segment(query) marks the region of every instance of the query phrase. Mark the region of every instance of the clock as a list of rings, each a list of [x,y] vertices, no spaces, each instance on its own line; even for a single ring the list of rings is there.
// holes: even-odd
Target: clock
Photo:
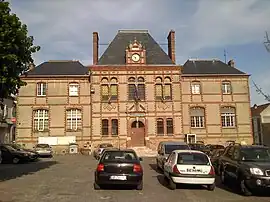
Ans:
[[[131,58],[134,62],[138,62],[140,59],[140,55],[136,53],[134,54],[133,54]]]

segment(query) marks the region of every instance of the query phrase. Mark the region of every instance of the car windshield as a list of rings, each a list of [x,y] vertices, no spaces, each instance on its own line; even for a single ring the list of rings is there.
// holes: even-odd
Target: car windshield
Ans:
[[[210,148],[214,150],[217,149],[224,149],[224,146],[222,145],[211,145]]]
[[[270,161],[270,155],[269,148],[242,148],[241,151],[241,159],[244,161]]]
[[[189,145],[179,145],[181,144],[177,145],[176,144],[174,145],[165,145],[165,154],[170,154],[173,152],[171,151],[178,150],[187,150],[191,149],[187,146]]]
[[[177,164],[186,165],[210,165],[209,159],[208,158],[205,154],[197,153],[179,153],[178,155]]]
[[[48,148],[51,147],[47,144],[38,144],[37,143],[36,148]]]
[[[10,144],[6,146],[9,146],[17,150],[21,150],[22,148],[21,149],[20,145],[14,144]]]
[[[113,147],[113,145],[111,144],[102,144],[101,143],[100,148],[104,148]]]
[[[5,145],[4,147],[10,151],[16,151],[18,150],[9,145]]]
[[[105,151],[103,155],[101,161],[104,162],[131,162],[138,161],[138,159],[135,153],[131,151]]]
[[[207,149],[205,145],[201,144],[192,144],[194,145],[190,145],[192,149],[199,150]]]

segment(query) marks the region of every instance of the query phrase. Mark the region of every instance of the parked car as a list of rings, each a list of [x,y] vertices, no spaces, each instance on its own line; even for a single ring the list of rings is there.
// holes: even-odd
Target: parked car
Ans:
[[[135,151],[130,149],[122,150],[117,149],[115,150],[106,150],[100,159],[97,167],[95,172],[95,176],[94,189],[100,189],[104,185],[119,185],[121,184],[126,185],[130,185],[135,186],[137,190],[143,190],[143,169],[140,163],[142,159],[138,157]]]
[[[207,154],[208,156],[210,153],[210,148],[206,147],[204,144],[198,143],[192,143],[190,144],[189,145],[190,149],[192,150],[196,150],[201,151]]]
[[[101,145],[100,143],[94,151],[93,154],[96,159],[97,159],[101,156],[100,155],[105,148],[113,148],[113,145],[110,143],[102,143]]]
[[[2,153],[0,149],[0,165],[2,162]]]
[[[168,157],[171,153],[172,151],[177,150],[190,150],[189,146],[184,142],[168,141],[161,141],[158,146],[157,153],[156,162],[157,168],[163,170],[164,166],[164,164],[166,161]]]
[[[259,191],[269,189],[270,185],[270,155],[269,148],[264,146],[254,145],[231,145],[226,148],[222,156],[220,157],[219,162],[220,177],[223,184],[227,184],[227,182],[237,185],[243,195],[249,196],[253,194],[254,191]]]
[[[31,156],[30,156],[29,152],[21,151],[17,150],[12,147],[8,145],[2,145],[4,144],[0,145],[0,149],[2,154],[2,162],[11,163],[9,162],[16,164],[22,162],[26,162],[31,160]]]
[[[210,144],[206,145],[207,149],[208,147],[211,153],[213,150],[221,149],[224,149],[225,147],[225,146],[217,144]]]
[[[216,149],[214,150],[213,150],[209,156],[211,160],[211,162],[213,166],[215,169],[216,174],[219,175],[218,164],[219,166],[219,159],[222,154],[223,154],[225,149]]]
[[[37,160],[38,158],[38,153],[33,150],[24,148],[18,144],[6,144],[4,145],[8,145],[19,151],[23,151],[28,153],[29,155],[30,160],[33,161]]]
[[[190,150],[189,151],[185,150],[174,150],[168,158],[164,165],[164,176],[169,183],[169,188],[173,190],[176,189],[176,184],[190,184],[207,185],[207,189],[211,191],[215,189],[215,172],[210,160],[208,156],[204,153],[200,151]]]
[[[34,147],[34,151],[37,152],[39,157],[53,157],[53,152],[52,147],[48,144],[38,144]]]

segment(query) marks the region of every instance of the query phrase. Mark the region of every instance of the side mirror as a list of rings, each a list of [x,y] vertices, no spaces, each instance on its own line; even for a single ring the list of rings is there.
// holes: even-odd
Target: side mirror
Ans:
[[[143,161],[144,160],[140,157],[139,156],[139,161]]]

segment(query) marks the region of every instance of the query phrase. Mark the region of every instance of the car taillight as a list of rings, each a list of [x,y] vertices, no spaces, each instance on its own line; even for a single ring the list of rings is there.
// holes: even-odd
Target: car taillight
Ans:
[[[174,165],[173,168],[173,173],[180,174],[179,169],[178,171],[177,165]]]
[[[212,165],[209,173],[209,175],[215,175],[215,171],[213,166]]]
[[[97,169],[98,172],[100,172],[104,171],[104,165],[102,164],[98,164]]]
[[[133,167],[133,172],[138,173],[142,172],[142,168],[141,165],[137,164],[134,164]]]

